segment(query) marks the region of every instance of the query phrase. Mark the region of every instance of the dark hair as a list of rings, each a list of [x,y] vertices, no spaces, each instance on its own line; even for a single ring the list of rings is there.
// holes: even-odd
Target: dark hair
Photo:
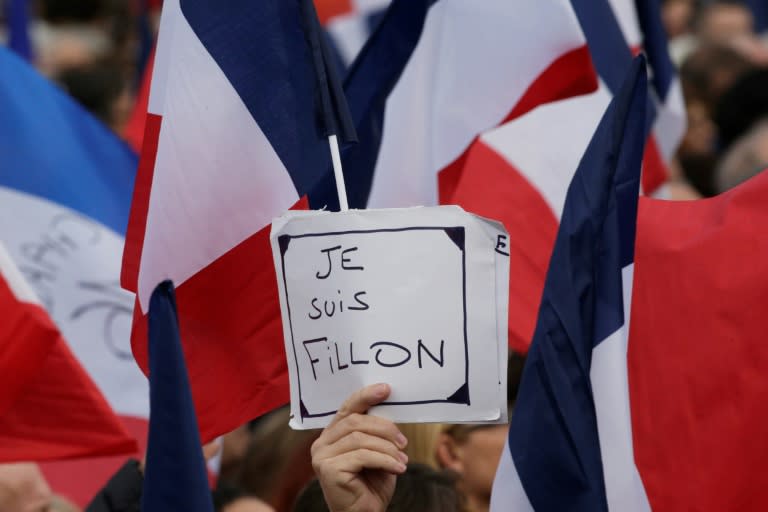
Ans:
[[[218,486],[212,493],[214,509],[216,512],[220,512],[222,510],[228,505],[241,498],[251,496],[237,487],[224,485],[226,486]]]
[[[43,18],[52,23],[73,22],[77,22],[86,23],[91,22],[105,15],[108,9],[108,2],[105,0],[41,0],[41,13]]]
[[[727,88],[736,80],[755,67],[748,59],[732,48],[719,44],[710,43],[702,45],[687,57],[680,69],[680,77],[685,97],[687,101],[697,100],[703,102],[711,114],[723,91],[723,87]]]
[[[452,474],[435,470],[425,465],[419,464],[409,464],[405,473],[397,477],[397,483],[393,497],[387,509],[388,512],[464,512],[466,508],[463,496],[456,488],[456,478]],[[302,490],[293,506],[293,512],[328,512],[328,507],[325,501],[319,482],[315,479]]]
[[[516,401],[526,360],[526,356],[515,351],[511,351],[508,358],[507,375],[507,399],[511,408]]]
[[[317,479],[314,479],[309,482],[299,494],[292,508],[293,512],[329,512],[329,509],[325,501],[322,489]]]
[[[90,64],[66,69],[60,72],[56,79],[63,89],[87,110],[106,124],[111,126],[114,121],[114,105],[128,84],[119,67],[111,62],[96,62]]]
[[[393,512],[408,512],[412,511],[435,512],[463,512],[465,508],[464,498],[456,488],[456,478],[453,474],[441,471],[437,471],[425,465],[419,464],[410,464],[407,469],[406,473],[398,477],[396,489],[392,500],[387,510]]]
[[[730,89],[724,93],[715,110],[714,120],[718,127],[721,149],[725,150],[729,146],[737,139],[748,132],[758,121],[768,114],[768,69],[759,69],[746,74],[736,81]]]

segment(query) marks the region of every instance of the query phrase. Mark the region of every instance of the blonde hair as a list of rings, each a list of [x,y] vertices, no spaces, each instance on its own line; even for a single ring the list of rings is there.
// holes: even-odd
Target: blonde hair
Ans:
[[[409,463],[418,463],[426,465],[434,469],[440,469],[436,459],[436,450],[439,437],[444,428],[442,424],[436,423],[431,424],[399,424],[398,427],[408,440],[408,445],[404,451],[409,458]]]

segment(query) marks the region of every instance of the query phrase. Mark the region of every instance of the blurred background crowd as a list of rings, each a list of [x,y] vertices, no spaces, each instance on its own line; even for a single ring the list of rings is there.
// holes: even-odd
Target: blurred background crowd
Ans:
[[[674,197],[696,198],[713,196],[753,176],[768,164],[768,0],[754,6],[738,0],[662,0],[662,11],[671,54],[681,79],[687,111],[688,126],[671,171],[672,178],[685,192]],[[29,5],[31,18],[29,32],[34,66],[139,151],[142,103],[137,106],[159,21],[160,1],[132,0],[32,0]],[[287,425],[288,410],[281,409],[245,425],[223,439],[215,500],[218,510],[229,512],[282,510],[324,510],[320,489],[313,481],[310,448],[319,431],[291,431]],[[505,439],[506,427],[424,425],[404,426],[412,468],[400,482],[392,510],[487,510],[494,473]],[[28,465],[0,469],[0,512],[44,509],[22,507],[13,499],[48,496],[51,492],[40,473]],[[113,478],[89,510],[134,510],[140,493],[140,462],[136,462]],[[515,355],[510,362],[510,401],[514,400],[523,360]],[[315,0],[323,22],[333,13],[332,1]],[[78,510],[63,499],[46,510]],[[0,41],[7,38],[6,19],[0,22]]]
[[[678,151],[677,165],[671,171],[674,178],[692,187],[686,197],[711,196],[730,188],[754,174],[768,162],[768,128],[764,119],[768,112],[768,33],[764,24],[768,4],[755,8],[740,0],[663,0],[663,19],[669,38],[670,53],[679,71],[687,107],[688,129]],[[131,126],[131,116],[150,55],[159,20],[161,2],[150,0],[38,0],[30,2],[32,21],[29,34],[36,67],[139,151],[142,126]],[[316,0],[321,19],[326,20],[333,15],[333,0]],[[2,27],[0,38],[6,38]]]

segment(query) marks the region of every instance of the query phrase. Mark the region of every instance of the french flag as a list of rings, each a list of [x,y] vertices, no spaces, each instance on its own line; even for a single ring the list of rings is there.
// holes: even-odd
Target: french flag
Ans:
[[[544,103],[593,91],[596,81],[585,39],[570,4],[560,0],[523,1],[489,0],[474,2],[463,0],[395,0],[351,68],[345,81],[345,89],[361,143],[345,150],[342,157],[347,170],[351,205],[358,207],[397,207],[438,204],[438,198],[449,198],[467,149],[477,136]]]
[[[0,310],[2,314],[0,325],[0,427],[0,462],[42,461],[80,457],[134,454],[139,448],[68,347],[61,335],[4,247],[0,243]]]
[[[390,0],[315,0],[320,19],[341,59],[342,63],[346,66],[350,65],[380,22],[390,3]]]
[[[768,253],[768,236],[764,228],[768,220],[768,172],[763,172],[731,191],[709,199],[684,202],[639,197],[634,258],[622,248],[622,262],[612,263],[616,239],[629,248],[633,224],[620,215],[613,241],[603,236],[600,246],[615,276],[621,267],[621,282],[600,281],[602,273],[594,272],[594,281],[574,272],[556,289],[553,275],[563,276],[564,232],[573,230],[571,198],[566,202],[560,234],[552,260],[537,327],[518,402],[512,416],[509,445],[503,454],[494,486],[492,510],[762,510],[768,502],[768,474],[763,470],[768,444],[764,431],[768,418],[768,382],[763,376],[768,360],[763,309],[768,300],[768,260],[755,256]],[[589,263],[590,246],[570,246],[573,263]],[[615,212],[622,214],[635,196],[617,194]],[[595,195],[596,187],[583,187],[583,194]],[[592,293],[578,294],[591,284]]]
[[[287,401],[288,385],[276,281],[268,237],[271,220],[292,208],[337,207],[327,136],[335,133],[349,141],[355,137],[341,88],[328,64],[314,8],[309,0],[272,0],[260,2],[257,10],[251,1],[169,0],[164,3],[154,63],[144,141],[135,188],[123,261],[122,286],[137,293],[132,335],[133,354],[146,374],[147,370],[147,318],[150,295],[158,284],[170,278],[175,284],[180,327],[202,440],[208,441]]]
[[[649,35],[642,39],[638,15],[632,2],[595,0],[581,4],[579,0],[573,0],[600,75],[600,87],[592,93],[544,105],[483,134],[467,150],[457,182],[448,200],[478,214],[502,220],[510,233],[510,260],[512,268],[519,268],[518,278],[510,281],[510,347],[521,352],[527,351],[533,332],[547,268],[563,208],[568,185],[603,112],[620,86],[623,72],[631,65],[631,45],[644,39],[646,48],[654,47],[654,60],[649,57],[648,63],[667,70],[666,40],[662,34],[654,33],[661,38],[652,44]],[[680,99],[680,117],[663,115],[659,112],[673,112],[656,101],[661,95],[656,88],[657,68],[652,68],[647,119],[649,135],[644,156],[642,187],[646,193],[661,191],[660,185],[666,178],[666,157],[671,157],[671,149],[665,157],[652,148],[675,147],[682,132],[682,125],[665,124],[667,119],[684,121]],[[666,96],[668,105],[677,104],[677,78],[669,78]],[[660,12],[656,10],[651,17],[660,25]],[[558,151],[541,151],[548,145],[555,145]],[[662,126],[678,126],[670,131]],[[654,140],[665,141],[658,146]]]
[[[180,338],[174,288],[172,282],[164,282],[157,286],[150,299],[150,306],[148,319],[151,411],[145,475],[141,499],[141,512],[183,511],[188,512],[210,512],[214,510],[190,387]]]
[[[0,220],[0,237],[12,259],[62,334],[72,352],[135,438],[141,442],[146,436],[148,410],[148,388],[146,380],[133,361],[129,341],[134,297],[119,287],[120,265],[137,160],[136,155],[102,124],[17,56],[4,48],[0,48]],[[107,478],[123,461],[115,459],[47,464],[43,468],[50,483],[80,503],[86,502],[100,486],[99,477]]]
[[[648,91],[644,57],[635,58],[627,77],[604,114],[571,182],[550,264],[537,323],[511,421],[507,446],[504,450],[493,487],[491,511],[539,511],[562,510],[594,512],[611,510],[625,512],[651,510],[634,460],[626,357],[632,290],[635,235]]]
[[[768,239],[768,206],[768,172],[764,172],[720,196],[694,201],[670,201],[640,197],[635,256],[635,278],[627,360],[634,458],[653,510],[725,510],[762,511],[768,503],[768,474],[765,470],[768,442],[765,430],[768,420],[768,379],[764,378],[768,362],[766,306],[768,299]]]
[[[628,68],[632,55],[642,51],[646,54],[650,72],[649,94],[648,137],[644,158],[642,185],[645,194],[664,194],[660,188],[667,179],[667,167],[673,158],[686,127],[686,115],[681,85],[668,51],[668,43],[661,17],[660,0],[608,0],[606,9],[605,1],[572,0],[587,38],[596,67],[609,92],[615,92],[621,82],[622,72]],[[617,21],[620,31],[615,30]]]

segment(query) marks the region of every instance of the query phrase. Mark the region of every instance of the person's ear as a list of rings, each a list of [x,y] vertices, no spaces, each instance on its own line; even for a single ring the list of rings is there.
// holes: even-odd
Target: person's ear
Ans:
[[[445,433],[441,433],[438,439],[436,447],[436,459],[439,466],[444,469],[450,470],[458,474],[463,474],[463,452],[462,448],[453,437]]]

